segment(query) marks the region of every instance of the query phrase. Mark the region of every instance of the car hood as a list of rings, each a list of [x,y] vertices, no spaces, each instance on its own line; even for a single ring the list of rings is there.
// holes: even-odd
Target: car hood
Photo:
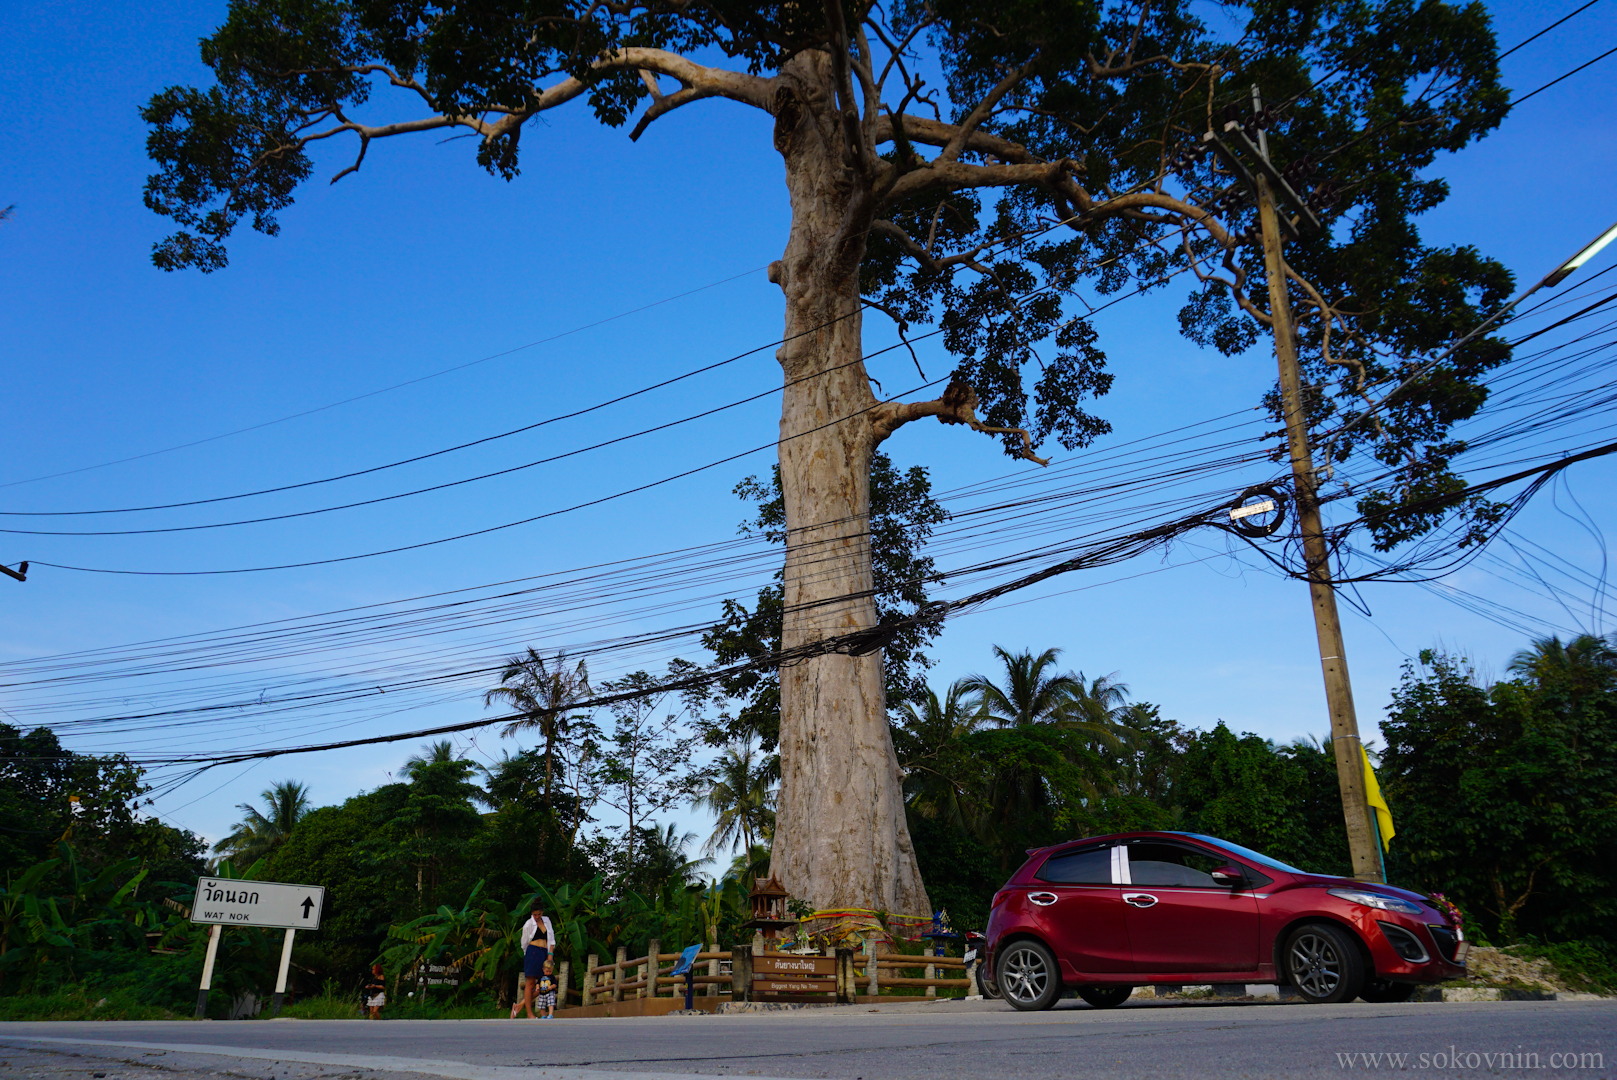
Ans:
[[[1338,888],[1353,888],[1378,893],[1421,904],[1430,908],[1431,904],[1425,895],[1408,890],[1380,883],[1369,883],[1350,878],[1308,874],[1293,874],[1293,879],[1296,885],[1307,887]]]

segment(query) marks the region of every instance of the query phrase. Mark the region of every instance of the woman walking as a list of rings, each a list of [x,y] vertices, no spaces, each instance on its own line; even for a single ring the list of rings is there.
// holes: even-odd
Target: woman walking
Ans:
[[[523,927],[521,938],[524,966],[524,990],[521,1008],[525,1010],[529,1018],[535,1018],[534,1004],[539,982],[544,975],[544,969],[554,947],[554,931],[537,898],[532,905],[530,918]],[[518,1009],[513,1007],[512,1019],[516,1017]]]

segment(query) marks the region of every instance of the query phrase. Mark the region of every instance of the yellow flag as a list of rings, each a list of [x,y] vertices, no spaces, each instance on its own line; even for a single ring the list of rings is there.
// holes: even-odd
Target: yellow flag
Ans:
[[[1385,850],[1389,849],[1390,841],[1396,834],[1390,810],[1381,792],[1367,753],[1361,743],[1361,756],[1363,763],[1363,775],[1367,805],[1374,813],[1382,845]]]

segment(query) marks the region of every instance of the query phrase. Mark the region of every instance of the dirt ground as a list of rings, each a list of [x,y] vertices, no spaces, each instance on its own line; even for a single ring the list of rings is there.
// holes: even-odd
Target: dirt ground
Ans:
[[[1487,947],[1473,947],[1467,961],[1468,981],[1482,985],[1496,985],[1505,984],[1543,990],[1564,992],[1574,989],[1559,979],[1554,968],[1547,960],[1519,958],[1499,949]]]

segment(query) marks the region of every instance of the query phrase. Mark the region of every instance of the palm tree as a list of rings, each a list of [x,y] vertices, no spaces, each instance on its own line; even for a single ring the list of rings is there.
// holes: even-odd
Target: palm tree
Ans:
[[[721,848],[751,850],[757,838],[771,835],[774,822],[773,804],[776,792],[772,784],[778,773],[779,765],[777,756],[764,757],[749,743],[728,745],[716,765],[716,774],[708,789],[694,800],[695,805],[712,811],[717,817],[714,829],[703,850],[710,855]]]
[[[413,780],[428,766],[460,760],[451,741],[446,739],[425,746],[422,753],[413,755],[405,761],[401,769],[402,775],[408,780]]]
[[[1512,673],[1542,683],[1556,675],[1568,677],[1574,686],[1582,687],[1591,682],[1601,682],[1617,674],[1617,653],[1604,638],[1583,633],[1564,645],[1557,636],[1534,640],[1529,648],[1515,654],[1507,667]]]
[[[548,660],[530,646],[524,653],[508,659],[500,677],[500,685],[484,693],[485,707],[500,701],[520,715],[503,729],[505,735],[538,727],[544,740],[545,782],[545,803],[547,811],[553,812],[553,801],[555,750],[558,740],[567,733],[572,705],[591,693],[586,663],[581,659],[569,670],[564,652]]]
[[[758,878],[766,875],[770,867],[772,856],[770,847],[765,844],[755,844],[735,856],[725,875],[726,880],[732,880],[738,883],[743,894],[750,891]]]
[[[698,838],[695,833],[680,833],[675,824],[670,823],[660,829],[655,824],[643,830],[638,860],[626,869],[631,885],[643,886],[648,893],[660,892],[666,885],[684,888],[700,883],[699,868],[712,860],[707,858],[689,859],[685,856],[686,848]]]
[[[1035,656],[1029,649],[1015,654],[997,645],[992,651],[1006,668],[1003,686],[983,675],[972,675],[961,682],[962,690],[976,694],[984,717],[1010,733],[1027,729],[1028,738],[1014,739],[1000,748],[1002,756],[994,759],[973,828],[982,839],[1001,850],[1002,864],[1007,864],[1014,837],[1024,834],[1028,823],[1047,820],[1052,812],[1052,778],[1062,773],[1065,785],[1077,784],[1091,801],[1101,796],[1105,767],[1095,742],[1114,751],[1129,733],[1117,723],[1125,713],[1127,688],[1110,675],[1090,680],[1081,673],[1055,671],[1060,649],[1050,648]]]
[[[961,788],[948,757],[958,740],[976,730],[987,719],[980,697],[974,697],[971,683],[963,678],[952,684],[941,701],[929,686],[919,704],[907,700],[902,706],[903,718],[893,733],[899,763],[905,774],[905,787],[909,803],[923,816],[958,826],[965,825],[965,812],[961,802]]]
[[[1062,650],[1050,648],[1035,656],[1028,650],[1014,654],[996,644],[992,652],[1005,665],[1006,679],[1003,688],[984,675],[972,675],[961,681],[964,691],[978,695],[985,716],[1004,727],[1054,722],[1073,697],[1084,695],[1086,688],[1081,675],[1050,672]]]
[[[307,785],[289,780],[275,784],[261,792],[264,810],[248,804],[237,805],[245,818],[234,826],[232,833],[215,845],[216,862],[227,857],[236,863],[249,865],[270,854],[287,841],[297,823],[309,810],[309,794]]]
[[[1131,707],[1127,702],[1128,686],[1116,680],[1116,673],[1088,680],[1081,671],[1076,677],[1078,687],[1057,711],[1056,724],[1077,730],[1114,750],[1130,734],[1125,723]]]

